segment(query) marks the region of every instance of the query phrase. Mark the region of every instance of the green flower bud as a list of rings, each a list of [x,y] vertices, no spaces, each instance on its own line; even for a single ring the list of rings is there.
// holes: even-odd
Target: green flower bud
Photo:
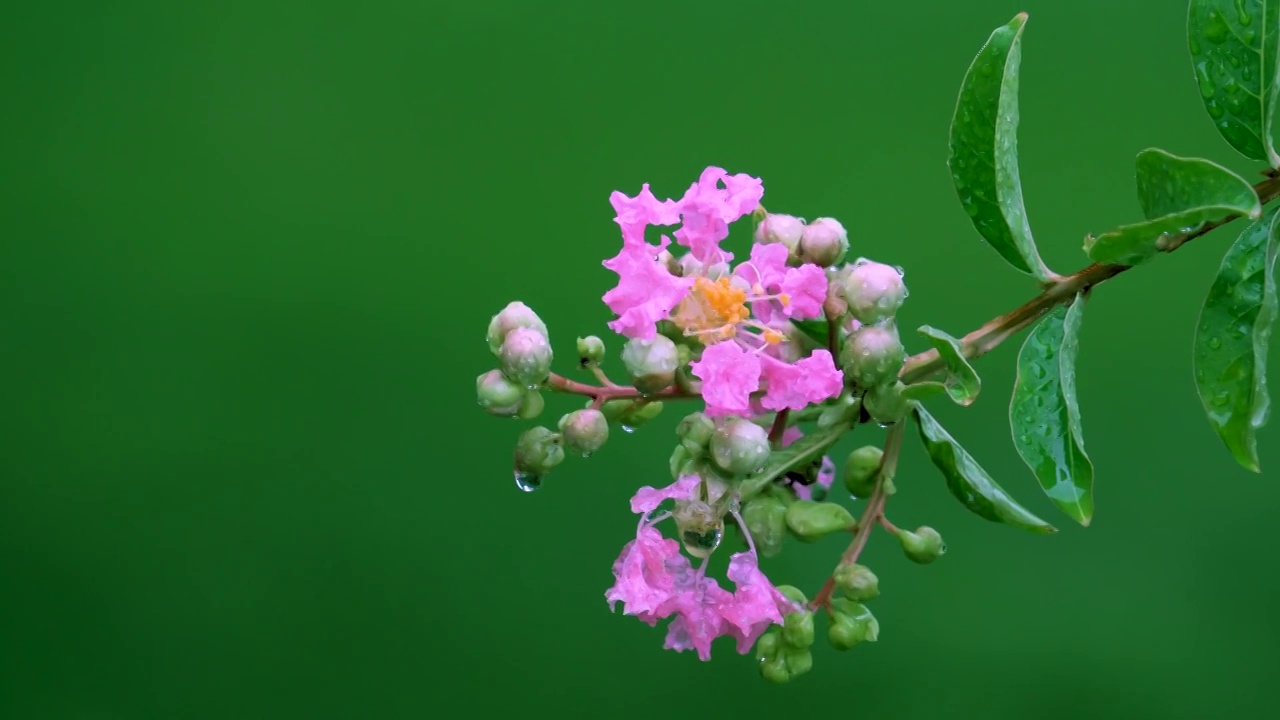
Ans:
[[[581,365],[598,364],[603,360],[605,353],[605,347],[603,342],[599,337],[592,335],[593,336],[581,337],[577,338],[577,350]]]
[[[819,502],[811,500],[797,500],[787,509],[786,524],[793,534],[803,542],[815,542],[822,537],[837,531],[851,531],[857,528],[857,522],[846,508],[833,502]]]
[[[800,245],[800,256],[803,261],[825,267],[837,264],[842,260],[849,247],[847,233],[842,224],[831,218],[819,218],[805,226]]]
[[[587,408],[568,413],[559,420],[559,427],[566,450],[586,456],[598,450],[608,440],[609,426],[603,413],[598,410]]]
[[[761,635],[757,642],[756,649],[757,657],[772,657],[776,655],[780,645],[780,631],[776,628],[772,628]]]
[[[791,648],[800,649],[809,647],[814,643],[815,634],[813,612],[805,611],[788,613],[784,618],[782,633],[782,638]]]
[[[910,409],[909,403],[903,392],[905,385],[900,380],[871,388],[864,397],[863,403],[868,413],[874,420],[882,425],[891,425],[903,419]]]
[[[508,332],[499,350],[499,356],[502,373],[514,382],[530,387],[535,387],[545,381],[549,375],[553,354],[552,350],[545,334],[537,330],[523,327],[517,327]]]
[[[517,485],[523,490],[530,491],[538,488],[541,483],[541,477],[564,460],[564,453],[561,436],[545,427],[533,427],[521,434],[517,441],[514,457],[514,468]]]
[[[800,605],[805,605],[809,602],[807,596],[795,586],[785,585],[780,585],[775,588],[785,597],[789,600]]]
[[[846,488],[854,497],[861,498],[869,497],[874,490],[879,468],[882,462],[883,452],[879,447],[867,445],[850,452],[845,464],[843,480]]]
[[[855,563],[846,563],[839,566],[833,576],[834,582],[843,592],[846,597],[856,602],[863,602],[879,597],[878,577],[868,567]]]
[[[500,312],[492,318],[488,329],[487,340],[492,352],[497,356],[507,335],[511,330],[521,327],[536,330],[545,337],[548,336],[547,327],[534,311],[520,301],[510,303]]]
[[[914,532],[899,530],[898,537],[907,557],[913,561],[922,564],[927,564],[931,563],[946,552],[946,546],[938,532],[931,527],[921,526]]]
[[[800,265],[800,246],[805,227],[804,221],[792,215],[780,214],[767,214],[756,227],[754,235],[754,241],[759,244],[781,244],[788,248],[788,265]]]
[[[831,601],[828,637],[830,643],[835,649],[843,651],[848,650],[863,642],[873,642],[877,640],[879,627],[878,621],[864,605],[845,598],[838,598]]]
[[[909,292],[903,282],[903,274],[900,269],[866,259],[861,257],[850,269],[845,277],[843,289],[849,312],[859,321],[866,324],[874,324],[893,317],[903,304]]]
[[[685,475],[696,473],[699,456],[691,451],[683,444],[677,444],[672,453],[669,460],[669,469],[673,479],[677,480]]]
[[[686,551],[691,555],[698,558],[706,558],[718,548],[723,537],[724,519],[708,504],[699,500],[677,502],[673,515],[682,542]]]
[[[705,449],[716,431],[715,422],[703,412],[695,412],[683,418],[677,427],[676,434],[690,451]]]
[[[811,670],[812,666],[812,652],[806,648],[789,647],[781,636],[781,631],[775,627],[764,633],[757,642],[755,655],[760,665],[761,676],[767,681],[778,684],[785,683]]]
[[[785,657],[787,667],[791,680],[808,672],[812,669],[813,662],[812,653],[808,648],[802,649],[798,649],[783,650],[781,654]]]
[[[876,325],[865,325],[852,332],[841,349],[840,361],[846,376],[862,388],[870,388],[895,380],[905,361],[905,350],[901,342],[896,324],[891,321]]]
[[[526,420],[533,419],[539,416],[545,408],[545,402],[541,393],[537,390],[526,390],[522,398],[520,409],[517,413],[518,418]]]
[[[520,408],[526,389],[522,386],[512,382],[505,377],[500,370],[494,369],[480,375],[476,378],[476,387],[478,404],[492,415],[508,417],[516,415]]]
[[[732,418],[723,424],[710,440],[711,457],[717,465],[728,473],[743,474],[758,471],[768,459],[770,451],[767,431],[759,425],[740,418]]]
[[[674,378],[674,373],[679,365],[677,347],[672,340],[662,335],[655,335],[652,339],[646,340],[633,338],[627,342],[621,353],[621,358],[635,386],[641,393],[650,394],[660,391],[670,385]]]
[[[862,404],[862,399],[846,390],[831,406],[823,409],[817,420],[817,427],[822,428],[828,428],[843,422],[854,422],[859,416]]]
[[[630,399],[613,399],[605,402],[600,409],[610,423],[617,423],[623,431],[629,433],[655,417],[661,412],[663,406],[662,402]]]
[[[787,507],[780,499],[766,495],[759,495],[746,502],[742,510],[742,517],[759,553],[764,557],[773,557],[779,553],[786,534],[786,519]]]

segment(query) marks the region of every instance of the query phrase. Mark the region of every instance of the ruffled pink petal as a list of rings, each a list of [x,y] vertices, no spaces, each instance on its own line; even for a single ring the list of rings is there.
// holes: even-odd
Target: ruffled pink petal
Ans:
[[[789,317],[800,319],[817,318],[823,316],[823,304],[827,296],[828,280],[824,270],[816,265],[806,264],[796,268],[789,268],[779,284],[778,291],[788,296],[788,301],[784,306],[784,313]]]
[[[824,349],[817,349],[810,356],[793,363],[786,363],[766,356],[762,360],[762,373],[768,389],[761,403],[764,408],[776,411],[785,409],[800,410],[814,403],[819,403],[839,394],[843,388],[843,374],[835,366],[830,352]]]
[[[649,184],[645,183],[636,197],[630,198],[618,190],[611,194],[610,201],[616,213],[615,221],[621,228],[625,244],[643,243],[645,230],[649,225],[662,226],[674,225],[679,222],[679,203],[670,199],[660,201],[652,194]]]
[[[631,508],[633,513],[642,514],[652,512],[664,501],[668,499],[691,500],[701,481],[701,477],[697,475],[685,475],[670,485],[657,490],[651,486],[645,486],[638,489],[630,501]]]
[[[642,525],[635,539],[625,546],[613,566],[615,584],[605,592],[605,596],[612,611],[618,601],[623,603],[624,613],[631,615],[646,615],[654,612],[675,595],[677,574],[682,561],[684,567],[688,568],[688,560],[681,554],[678,542],[665,538],[654,528]]]
[[[750,394],[760,388],[761,360],[756,354],[749,352],[733,341],[725,341],[708,346],[703,352],[701,359],[690,364],[691,372],[702,380],[702,393],[707,407],[706,411],[709,416],[746,415],[750,412]]]
[[[735,553],[731,558],[727,575],[735,584],[732,602],[721,607],[720,614],[735,632],[730,632],[738,641],[738,652],[743,653],[749,652],[757,639],[771,624],[781,624],[784,615],[800,608],[782,594],[759,569],[757,556],[751,552]]]
[[[619,276],[618,284],[602,296],[605,304],[619,316],[608,324],[610,328],[626,337],[651,340],[655,335],[657,323],[668,316],[686,295],[693,280],[673,276],[657,255],[670,242],[665,237],[658,247],[644,242],[626,243],[617,256],[602,263]]]
[[[721,249],[718,244],[728,236],[728,224],[755,210],[763,195],[763,185],[759,179],[744,174],[730,175],[722,168],[708,166],[679,202],[682,225],[674,234],[678,243],[689,248],[694,258],[706,264],[730,261],[734,255]],[[719,187],[722,180],[725,188]]]

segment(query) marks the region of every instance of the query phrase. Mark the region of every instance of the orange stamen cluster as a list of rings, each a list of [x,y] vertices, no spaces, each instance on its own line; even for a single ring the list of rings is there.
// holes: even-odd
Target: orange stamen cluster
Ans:
[[[713,281],[703,277],[699,277],[688,295],[674,311],[672,319],[686,334],[698,336],[706,344],[730,338],[735,334],[737,325],[749,318],[749,311],[746,305],[747,295],[745,291],[731,284],[730,278],[724,277]]]

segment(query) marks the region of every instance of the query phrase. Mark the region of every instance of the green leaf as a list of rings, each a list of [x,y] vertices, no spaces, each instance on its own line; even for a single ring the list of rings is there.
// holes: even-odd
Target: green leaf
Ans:
[[[920,401],[947,394],[948,388],[944,383],[935,381],[921,381],[904,387],[901,392],[901,396],[907,400]]]
[[[1099,236],[1085,238],[1084,250],[1094,262],[1137,266],[1170,246],[1171,236],[1187,234],[1200,229],[1205,223],[1235,216],[1258,217],[1261,212],[1259,198],[1248,182],[1224,167],[1205,159],[1177,157],[1163,150],[1152,148],[1139,153],[1136,160],[1138,195],[1146,221],[1121,227]]]
[[[829,325],[825,319],[817,320],[804,320],[792,319],[791,324],[816,343],[819,348],[827,348],[828,339]]]
[[[943,383],[946,391],[954,402],[962,406],[971,405],[976,399],[981,388],[981,381],[975,370],[965,357],[959,340],[940,330],[927,325],[917,330],[925,336],[939,353],[947,368],[947,376]]]
[[[1246,157],[1267,162],[1273,167],[1280,166],[1272,135],[1272,126],[1276,109],[1278,66],[1280,59],[1280,0],[1191,0],[1188,14],[1188,42],[1202,99],[1219,132],[1230,145]]]
[[[1201,311],[1194,342],[1194,370],[1198,393],[1211,424],[1240,464],[1256,473],[1260,470],[1256,446],[1256,432],[1267,421],[1270,405],[1265,376],[1268,341],[1278,310],[1275,270],[1280,243],[1280,206],[1273,206],[1263,218],[1246,228],[1225,255]]]
[[[1017,375],[1010,405],[1009,414],[1015,447],[1050,499],[1067,514],[1082,525],[1088,526],[1092,518],[1094,470],[1092,463],[1085,451],[1075,387],[1075,363],[1078,346],[1078,335],[1083,315],[1084,299],[1078,294],[1068,308],[1060,306],[1046,316],[1034,327],[1021,348],[1017,362]]]
[[[845,422],[825,428],[819,428],[784,448],[774,450],[770,455],[762,471],[748,477],[742,481],[739,487],[740,496],[744,500],[748,499],[761,491],[776,479],[793,470],[798,470],[815,461],[851,427],[851,423]]]
[[[1012,266],[1041,280],[1047,279],[1050,274],[1039,255],[1026,217],[1018,166],[1016,133],[1019,120],[1018,98],[1021,34],[1028,15],[1022,12],[1006,25],[996,29],[974,59],[964,78],[951,125],[949,168],[961,202],[981,236]]]
[[[1040,533],[1054,533],[1056,529],[1021,506],[993,480],[990,476],[946,431],[918,402],[913,408],[918,424],[920,436],[934,464],[944,475],[949,490],[966,508],[985,519]]]

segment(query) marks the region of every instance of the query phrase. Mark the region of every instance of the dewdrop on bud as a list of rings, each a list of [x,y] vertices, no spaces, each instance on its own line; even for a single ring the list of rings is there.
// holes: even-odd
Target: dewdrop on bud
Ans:
[[[849,455],[845,463],[843,479],[846,488],[854,498],[862,498],[869,497],[873,492],[884,452],[878,447],[869,445],[854,450]]]
[[[491,350],[495,355],[499,354],[501,347],[509,332],[517,328],[527,328],[538,331],[545,337],[548,335],[547,327],[535,312],[523,303],[518,301],[512,301],[504,309],[492,318],[488,329],[487,340]]]
[[[627,342],[621,353],[621,358],[637,390],[644,394],[651,394],[661,391],[670,385],[679,364],[679,355],[676,344],[670,339],[662,335],[656,335],[650,339],[633,338]]]
[[[875,325],[863,325],[851,334],[841,349],[840,362],[845,375],[859,386],[865,388],[877,387],[896,378],[905,361],[905,350],[901,342],[896,324],[891,321]]]
[[[506,378],[501,371],[495,369],[479,375],[476,380],[477,400],[481,407],[491,414],[506,417],[515,416],[521,408],[522,400],[526,389]]]
[[[884,426],[892,425],[905,417],[910,408],[908,401],[903,392],[905,386],[900,380],[892,383],[877,386],[868,391],[864,397],[863,406],[872,419]]]
[[[691,555],[698,558],[706,558],[717,549],[723,539],[724,519],[714,511],[711,506],[700,500],[677,502],[673,515],[684,549]]]
[[[847,234],[842,224],[831,218],[819,218],[805,226],[800,245],[800,255],[803,262],[810,263],[823,267],[833,266],[842,260],[849,247]]]
[[[552,349],[545,334],[535,329],[520,327],[509,331],[500,348],[499,357],[503,374],[513,381],[528,387],[535,387],[547,379],[553,357]]]
[[[585,456],[591,454],[604,445],[608,438],[609,426],[605,416],[598,410],[589,408],[575,411],[564,415],[559,422],[559,428],[566,450]]]
[[[767,431],[759,425],[743,419],[733,418],[724,423],[709,441],[712,458],[719,467],[728,472],[736,474],[753,473],[763,466],[770,454],[770,448]]]
[[[780,214],[768,214],[756,227],[754,237],[755,244],[781,244],[788,248],[788,264],[798,265],[800,261],[800,246],[805,227],[803,220],[792,215]]]
[[[561,435],[543,427],[533,427],[521,434],[517,441],[514,456],[514,464],[515,480],[518,487],[526,492],[536,490],[541,484],[542,476],[561,463],[565,458]]]
[[[837,587],[841,589],[845,597],[856,602],[863,602],[879,597],[878,577],[866,566],[855,563],[846,563],[839,566],[833,575],[833,579]]]
[[[576,344],[580,362],[581,365],[596,364],[602,362],[605,354],[605,347],[603,341],[598,337],[593,335],[582,338],[578,338]]]
[[[946,552],[946,546],[938,532],[933,528],[926,526],[922,526],[913,531],[898,530],[897,534],[904,551],[908,558],[915,562],[922,564],[927,564],[931,563]]]
[[[908,294],[901,269],[862,258],[849,269],[844,279],[843,290],[849,311],[860,322],[869,324],[892,318],[902,306]]]

